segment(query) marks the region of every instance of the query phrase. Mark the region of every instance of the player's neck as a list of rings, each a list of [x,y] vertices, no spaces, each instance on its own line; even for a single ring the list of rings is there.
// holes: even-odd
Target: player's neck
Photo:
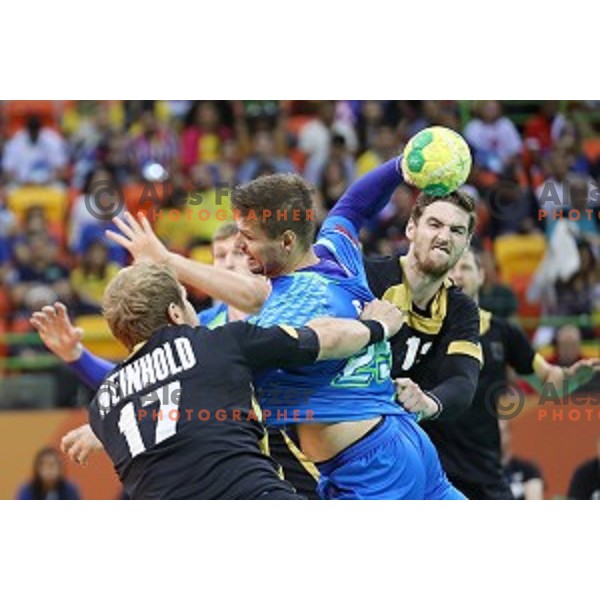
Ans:
[[[301,253],[297,256],[290,257],[289,263],[285,267],[285,273],[291,273],[298,270],[315,265],[319,263],[319,259],[314,252],[312,246],[308,251]]]
[[[434,277],[421,271],[414,256],[410,251],[403,263],[404,275],[410,288],[412,301],[419,309],[426,310],[429,304],[442,285],[448,274],[445,274],[439,277]]]

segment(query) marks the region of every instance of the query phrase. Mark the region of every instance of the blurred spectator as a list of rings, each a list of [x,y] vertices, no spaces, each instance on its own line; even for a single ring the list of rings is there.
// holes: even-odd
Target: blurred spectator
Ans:
[[[112,126],[108,105],[99,102],[94,113],[81,121],[77,130],[71,138],[72,152],[74,167],[72,185],[77,188],[83,188],[91,172],[98,168],[101,164],[106,163],[109,159],[111,141],[112,137],[117,135]]]
[[[118,264],[109,262],[107,244],[97,239],[88,246],[81,260],[81,264],[71,272],[70,280],[72,288],[76,297],[77,304],[75,312],[79,314],[101,314],[101,303],[104,291],[109,282],[118,272],[120,268]]]
[[[397,137],[393,128],[387,125],[382,125],[377,127],[374,133],[372,146],[359,157],[356,164],[356,172],[359,177],[365,174],[398,154],[399,146]]]
[[[328,159],[324,161],[322,158],[316,155],[308,159],[305,168],[304,177],[312,184],[318,187],[322,186],[328,166],[333,163],[340,165],[343,172],[343,178],[348,184],[354,180],[355,176],[355,163],[353,157],[347,148],[345,139],[342,135],[335,134],[332,139],[331,150]]]
[[[361,151],[365,151],[372,146],[373,140],[379,127],[385,123],[391,122],[387,117],[384,102],[372,100],[360,102],[360,104],[356,127],[357,134]],[[399,116],[396,112],[392,118],[395,123],[399,121]]]
[[[215,102],[209,101],[203,101],[196,106],[193,113],[193,123],[184,130],[181,141],[181,164],[186,171],[198,163],[218,163],[222,155],[222,149],[224,142],[232,137],[233,133],[231,129],[221,124],[221,120],[218,108]]]
[[[56,298],[66,303],[70,303],[72,296],[72,291],[70,286],[68,269],[58,261],[58,248],[55,242],[44,231],[31,234],[23,245],[21,260],[11,274],[11,295],[13,304],[23,310],[31,312],[34,297],[38,296],[39,288],[47,288],[49,293],[55,294]]]
[[[569,324],[561,327],[557,330],[555,338],[555,354],[549,359],[552,363],[567,368],[582,358],[581,333],[578,327],[574,325]]]
[[[322,200],[323,206],[327,212],[332,209],[335,204],[346,190],[351,182],[346,169],[346,165],[339,159],[331,159],[326,163],[321,179],[319,189]]]
[[[363,249],[364,255],[402,255],[408,250],[408,241],[406,237],[406,228],[414,201],[413,193],[410,187],[401,185],[396,188],[387,206],[368,224],[362,235]]]
[[[484,282],[479,293],[479,305],[484,309],[499,317],[505,318],[509,318],[517,312],[518,306],[518,302],[514,293],[510,287],[505,285],[500,282],[493,254],[490,252],[485,252],[481,254],[481,258],[484,275]]]
[[[538,112],[530,117],[525,123],[524,130],[524,138],[527,140],[536,140],[542,153],[547,152],[552,149],[554,143],[558,140],[564,129],[566,124],[565,118],[559,111],[559,101],[555,100],[548,100],[542,102]]]
[[[166,126],[160,123],[152,111],[147,110],[143,113],[140,120],[141,133],[132,140],[130,146],[130,154],[133,168],[140,173],[150,165],[156,164],[160,165],[169,172],[173,170],[178,162],[179,152],[179,145],[175,136]]]
[[[559,210],[565,207],[569,203],[564,197],[568,196],[568,191],[565,193],[567,186],[567,177],[569,170],[569,163],[566,153],[556,150],[550,154],[547,165],[547,169],[550,176],[542,185],[537,188],[535,192],[538,202],[539,208],[545,210],[551,215],[553,210]]]
[[[475,151],[475,161],[489,170],[499,174],[503,172],[507,165],[519,155],[522,149],[521,137],[512,121],[502,115],[500,102],[495,101],[481,101],[477,111],[477,116],[466,125],[464,133],[466,139]]]
[[[358,148],[358,141],[356,133],[350,120],[339,118],[337,111],[337,101],[320,101],[318,107],[318,112],[315,118],[306,123],[300,130],[298,144],[301,151],[308,157],[315,157],[321,161],[326,161],[329,155],[333,135],[337,134],[342,136],[345,140],[346,146],[351,153],[355,153]]]
[[[563,204],[557,210],[548,211],[546,219],[546,237],[551,238],[557,221],[561,218],[568,220],[569,228],[578,241],[587,241],[595,247],[600,246],[600,230],[597,206],[593,205],[593,195],[595,187],[592,180],[588,177],[577,174],[570,174],[565,181]],[[577,211],[571,215],[571,210]]]
[[[515,499],[520,500],[540,500],[544,499],[544,479],[539,467],[530,461],[513,456],[512,451],[512,436],[510,423],[506,420],[499,421],[501,435],[502,451],[502,461],[505,475],[508,481]]]
[[[88,174],[80,194],[75,199],[71,212],[69,223],[70,227],[68,235],[69,244],[71,248],[78,249],[82,247],[82,239],[84,231],[90,225],[97,226],[99,221],[105,220],[109,221],[112,216],[121,216],[125,209],[125,203],[121,204],[120,210],[114,211],[120,205],[123,192],[118,182],[110,170],[101,166]],[[103,220],[103,215],[107,216]]]
[[[596,443],[596,457],[584,462],[578,466],[572,476],[567,495],[569,499],[584,500],[600,500],[600,437],[598,437]]]
[[[4,192],[0,186],[0,284],[4,285],[5,280],[10,270],[11,248],[11,244],[13,236],[16,232],[16,219],[14,215],[6,206]]]
[[[243,184],[248,182],[261,175],[267,174],[295,172],[295,167],[291,161],[283,156],[277,156],[273,136],[270,132],[262,131],[254,134],[252,156],[245,161],[240,168],[238,176],[239,182]]]
[[[68,157],[65,142],[61,135],[51,129],[42,126],[39,116],[31,115],[27,120],[25,129],[18,131],[9,141],[4,149],[2,166],[5,176],[9,182],[21,185],[45,185],[59,182],[65,175]]]
[[[577,245],[579,253],[580,266],[576,273],[566,281],[558,279],[555,284],[556,304],[552,313],[563,316],[576,316],[591,315],[593,311],[594,295],[596,283],[596,275],[595,270],[596,260],[589,244],[580,241]],[[592,334],[589,330],[588,336]]]
[[[44,448],[38,452],[34,460],[32,480],[21,487],[18,492],[16,499],[21,500],[77,500],[81,499],[79,491],[76,485],[65,478],[64,473],[64,468],[59,452],[52,448]]]
[[[514,234],[528,234],[541,229],[541,225],[538,220],[537,204],[530,189],[521,185],[518,180],[514,165],[506,167],[501,180],[494,185],[489,194],[489,219],[488,232],[492,240],[501,235]]]

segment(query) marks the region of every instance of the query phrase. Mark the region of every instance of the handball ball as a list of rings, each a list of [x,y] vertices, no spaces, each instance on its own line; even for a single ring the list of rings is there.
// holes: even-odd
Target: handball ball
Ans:
[[[454,131],[444,127],[436,126],[422,130],[411,138],[405,147],[401,163],[404,180],[432,196],[438,197],[447,195],[457,190],[468,178],[472,163],[470,151],[467,144],[461,135]]]

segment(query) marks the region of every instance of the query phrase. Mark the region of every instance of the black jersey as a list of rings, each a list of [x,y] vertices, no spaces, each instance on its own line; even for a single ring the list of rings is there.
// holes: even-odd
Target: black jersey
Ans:
[[[308,328],[295,329],[275,326],[265,329],[242,322],[236,322],[214,330],[185,326],[167,326],[158,331],[136,352],[112,371],[98,391],[90,406],[90,424],[109,455],[129,497],[136,499],[212,499],[248,499],[291,494],[294,488],[279,478],[275,463],[260,449],[266,438],[252,386],[253,371],[264,368],[286,367],[315,362],[319,351],[318,337]]]
[[[404,258],[392,257],[364,259],[370,288],[377,297],[385,299],[395,304],[407,314],[407,321],[396,335],[390,340],[393,358],[392,377],[409,378],[419,385],[422,390],[435,396],[443,406],[442,419],[452,418],[467,408],[474,394],[482,358],[479,340],[479,315],[477,305],[447,279],[435,295],[426,311],[422,311],[413,304],[409,286],[405,284],[402,263]]]
[[[531,375],[534,371],[535,351],[521,330],[511,322],[481,310],[480,328],[484,362],[474,399],[470,408],[452,421],[442,424],[434,421],[422,424],[438,449],[443,466],[451,481],[460,489],[462,482],[471,485],[480,484],[498,490],[506,486],[506,482],[501,465],[501,448],[497,412],[498,399],[507,389],[507,366],[511,366],[520,375]]]
[[[514,457],[504,466],[504,472],[510,486],[515,500],[525,500],[525,490],[524,485],[528,482],[534,479],[538,479],[543,480],[542,472],[536,464],[530,461]]]
[[[585,462],[578,467],[574,473],[569,486],[568,494],[568,498],[572,499],[589,500],[600,500],[600,459],[596,458]]]

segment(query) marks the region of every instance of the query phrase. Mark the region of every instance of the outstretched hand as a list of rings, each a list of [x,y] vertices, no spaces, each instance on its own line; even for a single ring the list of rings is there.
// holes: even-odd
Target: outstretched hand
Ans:
[[[65,305],[57,301],[54,305],[49,305],[45,306],[39,311],[34,312],[30,319],[30,323],[38,332],[46,347],[65,362],[72,362],[76,360],[81,356],[83,349],[81,344],[81,340],[83,335],[83,330],[74,326],[70,320]]]
[[[93,432],[89,424],[86,424],[68,432],[61,440],[61,450],[69,456],[71,460],[78,464],[87,465],[88,458],[91,453],[102,450],[103,448],[102,444]]]
[[[129,212],[125,212],[123,218],[116,217],[112,220],[116,227],[121,231],[122,235],[110,230],[106,230],[106,236],[113,241],[129,251],[136,263],[141,262],[166,263],[170,257],[170,252],[154,233],[148,220],[142,213],[138,214],[138,221]]]
[[[596,373],[600,372],[600,359],[596,358],[588,358],[586,359],[582,359],[565,369],[565,375],[567,379],[576,382],[578,387],[584,385],[590,381]]]

